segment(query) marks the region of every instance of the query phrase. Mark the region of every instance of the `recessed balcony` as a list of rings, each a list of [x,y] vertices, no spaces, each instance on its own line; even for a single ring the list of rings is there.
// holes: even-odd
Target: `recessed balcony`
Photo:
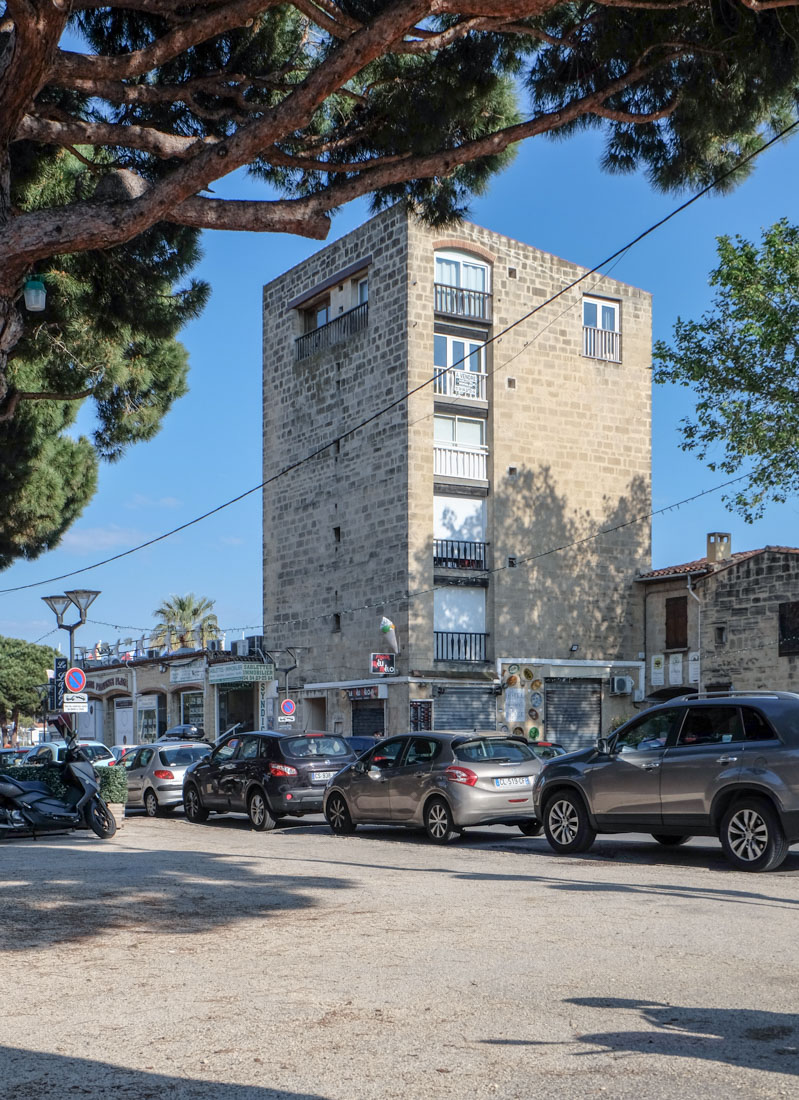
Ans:
[[[487,466],[488,448],[484,446],[473,446],[451,443],[435,442],[434,447],[434,475],[483,481],[487,480]]]
[[[491,323],[492,317],[492,295],[487,292],[434,283],[435,312],[449,316]]]
[[[354,334],[366,328],[368,323],[368,302],[364,302],[342,314],[325,324],[297,338],[296,343],[296,359],[301,360],[349,339]]]

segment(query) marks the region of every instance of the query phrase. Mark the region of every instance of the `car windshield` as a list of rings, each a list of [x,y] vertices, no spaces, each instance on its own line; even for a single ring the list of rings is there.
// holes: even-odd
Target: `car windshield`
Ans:
[[[162,765],[177,767],[187,766],[209,754],[209,747],[185,745],[159,750],[158,756]]]
[[[454,746],[454,755],[460,761],[477,762],[487,760],[509,762],[521,762],[535,759],[535,755],[527,745],[520,741],[498,738],[481,738],[459,743]]]
[[[341,738],[333,736],[303,736],[299,737],[287,738],[283,741],[283,750],[285,754],[294,757],[348,757],[352,755],[352,751]]]
[[[535,745],[531,747],[535,755],[542,759],[548,759],[565,754],[565,750],[559,747],[552,745]]]

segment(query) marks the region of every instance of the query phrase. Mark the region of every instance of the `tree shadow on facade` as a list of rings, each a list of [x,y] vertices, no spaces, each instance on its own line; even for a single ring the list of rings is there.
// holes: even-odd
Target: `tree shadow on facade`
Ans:
[[[579,1035],[580,1042],[602,1047],[612,1053],[627,1052],[702,1060],[792,1075],[799,1075],[799,1019],[796,1014],[745,1008],[685,1007],[638,999],[579,997],[569,999],[566,1003],[595,1009],[626,1010],[637,1013],[648,1028],[639,1030],[599,1032]]]
[[[487,623],[492,620],[489,656],[519,656],[631,661],[643,646],[636,622],[634,580],[636,570],[650,567],[650,494],[647,480],[639,476],[630,481],[623,496],[601,498],[601,507],[577,510],[569,502],[569,488],[560,491],[548,465],[533,470],[521,468],[488,498],[488,526],[490,545],[487,564]],[[468,583],[467,570],[433,568],[433,536],[422,545],[411,564],[410,590],[422,593],[440,583]],[[574,494],[585,499],[585,487],[580,487]],[[422,658],[412,655],[411,664],[419,664]],[[475,571],[469,578],[475,580],[481,575]]]
[[[25,928],[24,936],[4,938],[4,951],[50,948],[80,942],[110,931],[188,935],[203,933],[256,918],[269,919],[288,912],[306,910],[314,906],[313,891],[350,889],[347,881],[336,877],[301,877],[264,873],[262,859],[184,850],[151,850],[49,845],[41,841],[36,844],[36,863],[6,867],[6,883],[0,899],[0,920],[6,927]]]
[[[245,1085],[222,1081],[200,1080],[133,1069],[100,1061],[24,1050],[0,1045],[0,1062],[3,1066],[4,1095],[15,1100],[63,1100],[64,1096],[77,1095],[90,1096],[94,1100],[116,1100],[120,1097],[130,1100],[148,1100],[165,1097],[171,1100],[326,1100],[321,1094],[289,1091],[262,1085]],[[259,1068],[258,1077],[266,1076]]]

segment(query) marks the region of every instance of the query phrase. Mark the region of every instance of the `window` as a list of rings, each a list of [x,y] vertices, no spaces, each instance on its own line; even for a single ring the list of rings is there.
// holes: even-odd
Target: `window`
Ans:
[[[306,334],[326,325],[330,319],[330,299],[326,298],[319,301],[310,307],[303,310],[303,330]]]
[[[626,753],[636,751],[644,751],[664,748],[675,719],[679,712],[674,709],[668,709],[642,718],[620,733],[615,746],[617,752]]]
[[[262,739],[258,737],[245,737],[242,741],[242,745],[239,757],[242,759],[254,759],[258,757],[259,753],[260,743]]]
[[[687,596],[667,598],[665,602],[666,622],[666,637],[665,646],[666,650],[687,648]]]
[[[395,766],[398,760],[406,739],[402,738],[385,742],[377,746],[365,759],[367,767],[373,765],[383,769]]]
[[[432,702],[427,700],[410,700],[410,731],[417,732],[432,730]]]
[[[726,743],[743,740],[743,731],[739,708],[731,706],[710,706],[688,708],[678,739],[678,745],[683,746]]]
[[[341,632],[341,617],[340,613],[334,613],[333,620],[333,632]]]
[[[585,297],[583,301],[583,354],[587,357],[619,362],[621,358],[620,335],[620,308],[618,302],[605,299]]]
[[[714,630],[715,644],[718,646],[723,645],[727,643],[727,626],[722,624],[716,624]]]
[[[436,442],[453,444],[454,446],[475,447],[484,447],[485,425],[484,420],[452,416],[443,416],[435,415],[434,420],[434,437]]]
[[[799,602],[785,602],[779,605],[779,656],[799,654]]]
[[[410,741],[403,763],[404,766],[432,763],[441,752],[441,743],[433,739],[414,737]]]
[[[758,712],[749,708],[743,707],[742,711],[745,740],[750,741],[777,740],[776,735],[764,717]]]
[[[535,756],[531,749],[521,742],[496,738],[482,738],[459,743],[453,746],[455,756],[458,761],[478,763],[490,760],[501,762],[519,763],[534,760]]]
[[[361,305],[368,302],[368,278],[364,277],[356,281],[356,286],[355,305]]]
[[[340,526],[334,526],[333,531],[334,543],[340,543],[341,539],[341,530]]]
[[[204,698],[202,692],[186,692],[181,694],[181,723],[202,726],[204,721]]]
[[[482,292],[488,292],[490,288],[489,271],[488,265],[465,254],[454,251],[436,253],[435,262],[435,282],[445,286],[453,287]]]
[[[484,342],[442,334],[434,334],[434,366],[439,369],[454,367],[460,370],[481,374],[485,373],[484,360]]]
[[[214,751],[213,756],[214,763],[222,763],[233,758],[240,743],[240,738],[234,737],[228,739]]]

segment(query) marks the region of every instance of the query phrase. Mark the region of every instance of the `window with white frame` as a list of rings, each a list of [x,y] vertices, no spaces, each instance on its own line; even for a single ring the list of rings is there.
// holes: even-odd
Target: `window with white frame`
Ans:
[[[588,357],[620,362],[620,302],[608,299],[583,297],[583,354]]]
[[[485,422],[481,419],[477,419],[455,416],[435,415],[434,420],[434,437],[436,442],[445,444],[449,443],[457,447],[479,448],[484,446],[485,434]]]
[[[485,374],[485,342],[448,335],[435,333],[434,338],[434,364],[436,368],[442,369],[455,367],[459,370],[480,374]]]
[[[364,276],[355,280],[355,305],[362,305],[368,301],[368,277]]]
[[[478,419],[455,416],[435,415],[434,420],[434,475],[483,481],[487,480],[487,457],[488,451],[485,445],[485,421]]]
[[[490,269],[488,264],[480,261],[466,253],[455,250],[438,251],[435,256],[435,282],[445,286],[477,291],[486,293],[490,291]]]

